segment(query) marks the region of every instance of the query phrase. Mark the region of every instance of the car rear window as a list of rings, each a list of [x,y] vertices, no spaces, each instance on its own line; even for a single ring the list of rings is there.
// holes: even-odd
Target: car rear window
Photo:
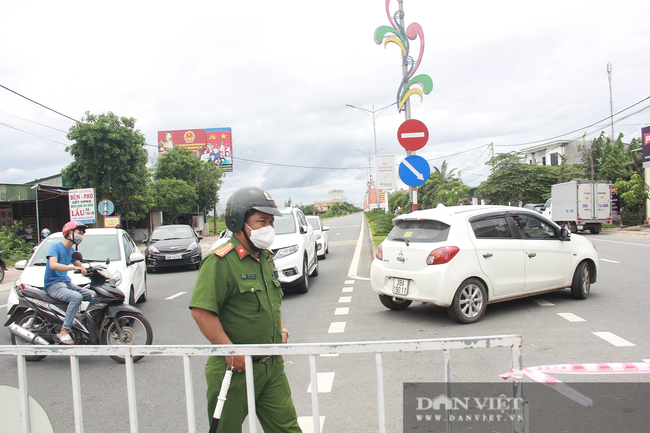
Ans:
[[[296,229],[295,220],[292,214],[284,214],[281,216],[276,216],[274,222],[274,228],[276,235],[295,233]]]
[[[398,221],[387,237],[387,240],[396,241],[405,241],[419,243],[442,242],[447,240],[450,226],[442,222],[433,220],[421,221],[415,221],[403,220]]]

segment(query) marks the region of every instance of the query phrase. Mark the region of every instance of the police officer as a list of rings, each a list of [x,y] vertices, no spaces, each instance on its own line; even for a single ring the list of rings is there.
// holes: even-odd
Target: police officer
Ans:
[[[274,238],[274,216],[281,216],[271,195],[260,188],[247,187],[238,190],[229,198],[225,213],[226,226],[234,233],[231,240],[215,250],[203,260],[190,304],[192,315],[204,336],[213,344],[273,344],[286,343],[289,337],[280,308],[283,293],[274,271],[274,263],[269,248]],[[253,358],[255,389],[256,414],[265,432],[300,432],[282,357],[278,356],[257,356]],[[218,432],[241,432],[241,427],[248,413],[244,356],[209,357],[205,368],[207,384],[208,414],[211,421],[223,378],[227,369],[232,368],[234,372],[219,424]]]

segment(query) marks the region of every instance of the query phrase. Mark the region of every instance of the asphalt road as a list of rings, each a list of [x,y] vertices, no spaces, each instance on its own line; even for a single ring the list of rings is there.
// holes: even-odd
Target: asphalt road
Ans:
[[[588,300],[572,300],[568,290],[488,306],[484,319],[473,325],[459,325],[451,320],[444,309],[431,305],[412,305],[404,311],[391,311],[382,306],[367,279],[372,252],[367,240],[362,244],[359,271],[350,270],[359,236],[362,232],[361,214],[325,221],[330,228],[330,254],[320,262],[320,275],[312,279],[310,291],[303,295],[287,293],[283,300],[283,312],[293,343],[306,342],[371,341],[519,334],[523,336],[523,366],[573,363],[650,361],[650,344],[647,337],[650,308],[647,288],[650,277],[647,260],[650,255],[650,240],[611,235],[586,235],[596,246],[600,255],[600,273]],[[378,432],[374,355],[341,355],[317,358],[322,432]],[[182,360],[150,356],[135,365],[139,424],[141,432],[187,432]],[[206,344],[205,340],[196,327],[187,307],[197,272],[189,270],[165,270],[149,276],[149,300],[139,306],[154,326],[154,344]],[[84,432],[106,432],[129,431],[124,366],[109,359],[94,357],[81,359]],[[442,352],[384,354],[384,378],[387,432],[402,431],[402,387],[404,382],[434,382],[443,380]],[[27,364],[30,394],[46,409],[57,433],[74,431],[69,362],[65,358],[51,357],[40,362]],[[452,382],[494,382],[511,367],[510,349],[492,348],[450,352]],[[295,403],[305,433],[311,430],[311,401],[308,356],[284,357]],[[198,431],[207,431],[208,422],[205,410],[204,357],[192,361]],[[556,376],[566,382],[650,382],[650,374],[640,375]],[[0,356],[0,385],[17,386],[15,358]],[[9,331],[0,332],[0,344],[10,344]],[[0,305],[5,303],[7,292],[0,292]]]

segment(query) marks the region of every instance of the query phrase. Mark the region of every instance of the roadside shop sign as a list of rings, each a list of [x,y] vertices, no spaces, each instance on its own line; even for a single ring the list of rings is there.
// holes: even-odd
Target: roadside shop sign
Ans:
[[[85,189],[76,189],[70,190],[68,194],[69,198],[70,220],[80,222],[86,224],[92,224],[96,222],[95,199],[95,192],[94,188],[87,188]]]
[[[397,189],[396,178],[396,162],[395,155],[376,155],[375,158],[376,187],[380,190],[390,190]]]

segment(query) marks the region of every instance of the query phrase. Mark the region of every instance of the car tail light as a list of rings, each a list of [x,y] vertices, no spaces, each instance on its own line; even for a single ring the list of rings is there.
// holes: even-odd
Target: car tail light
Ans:
[[[376,252],[376,256],[375,256],[378,260],[383,261],[383,253],[382,244],[380,244],[377,249]]]
[[[445,246],[434,250],[429,254],[426,260],[427,265],[434,265],[448,263],[458,253],[460,249],[454,246]]]

